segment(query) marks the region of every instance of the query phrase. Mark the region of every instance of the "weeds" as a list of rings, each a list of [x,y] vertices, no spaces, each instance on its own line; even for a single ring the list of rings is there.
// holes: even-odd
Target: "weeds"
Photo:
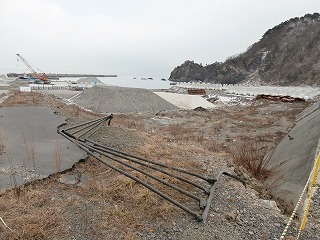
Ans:
[[[150,190],[146,188],[141,188],[138,193],[137,195],[141,200],[142,201],[146,203],[147,204],[151,203],[153,204],[157,203],[157,198],[156,198],[154,193]]]
[[[65,202],[59,202],[50,200],[51,198],[50,191],[53,191],[47,186],[45,187],[41,185],[35,186],[31,185],[23,188],[24,194],[25,196],[22,201],[17,201],[15,191],[9,191],[6,195],[1,197],[1,201],[6,203],[0,206],[1,216],[5,220],[7,225],[10,226],[11,231],[8,228],[4,229],[4,225],[0,226],[0,238],[9,240],[18,239],[24,239],[28,240],[37,239],[47,239],[53,236],[58,236],[61,234],[66,234],[61,225],[61,218],[60,214]]]
[[[231,148],[231,152],[233,159],[233,163],[238,166],[242,166],[244,168],[257,179],[262,180],[269,176],[270,170],[268,167],[269,162],[269,158],[264,156],[269,152],[269,148],[261,143],[255,142],[248,142],[246,143],[241,143]]]
[[[20,191],[17,180],[16,172],[13,165],[11,149],[5,135],[1,129],[0,130],[0,144],[2,147],[2,153],[5,154],[5,158],[6,158],[9,164],[9,171],[7,171],[10,176],[11,185],[14,189],[14,191],[16,194],[16,196],[19,196]]]
[[[223,142],[218,140],[212,139],[213,140],[209,140],[205,142],[204,147],[207,151],[212,152],[217,152],[221,151],[221,150],[223,147]]]
[[[200,131],[196,137],[196,140],[199,146],[200,145],[201,146],[205,140],[204,133],[201,132]]]
[[[36,159],[34,139],[33,130],[31,126],[28,126],[23,129],[21,126],[22,137],[23,135],[23,140],[26,152],[27,160],[29,166],[30,161],[31,159],[32,163],[32,165],[34,172],[36,169]],[[25,159],[22,159],[24,168],[26,171],[28,167],[25,161]],[[29,133],[28,131],[29,129]]]
[[[60,172],[61,164],[61,148],[60,144],[59,139],[57,139],[55,149],[54,155],[56,170],[58,172]]]

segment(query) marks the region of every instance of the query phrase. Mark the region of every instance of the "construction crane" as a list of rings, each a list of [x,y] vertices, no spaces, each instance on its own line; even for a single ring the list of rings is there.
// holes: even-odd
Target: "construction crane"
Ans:
[[[43,73],[40,73],[36,72],[32,66],[19,54],[15,54],[17,55],[17,59],[19,62],[19,59],[24,63],[31,72],[34,77],[41,81],[45,84],[49,84],[50,82],[50,81],[44,72],[43,72],[39,69],[37,69]]]

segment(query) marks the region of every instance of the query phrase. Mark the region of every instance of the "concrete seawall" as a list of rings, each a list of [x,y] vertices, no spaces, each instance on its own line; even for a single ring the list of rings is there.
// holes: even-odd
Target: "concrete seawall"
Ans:
[[[270,165],[271,175],[265,182],[266,187],[270,190],[271,194],[283,202],[292,209],[294,208],[307,182],[319,152],[320,126],[320,102],[318,102],[313,105],[297,116],[297,122],[294,128],[286,135],[275,149],[270,157]]]
[[[260,94],[279,96],[288,96],[306,99],[313,99],[317,96],[319,96],[320,88],[318,87],[302,86],[298,87],[276,86],[252,86],[239,84],[239,85],[226,84],[222,85],[222,84],[198,83],[190,82],[186,83],[182,82],[178,82],[177,85],[182,88],[194,89],[198,89],[225,90],[226,93],[239,95],[250,96],[256,96]]]

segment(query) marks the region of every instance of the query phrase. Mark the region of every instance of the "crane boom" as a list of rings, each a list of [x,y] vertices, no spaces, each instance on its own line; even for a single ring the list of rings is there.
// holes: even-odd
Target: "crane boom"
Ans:
[[[33,67],[19,54],[16,54],[19,59],[24,63],[31,72],[33,76],[40,80],[44,81],[44,83],[48,83],[50,82],[48,78],[45,73],[41,73],[41,74],[35,71]]]

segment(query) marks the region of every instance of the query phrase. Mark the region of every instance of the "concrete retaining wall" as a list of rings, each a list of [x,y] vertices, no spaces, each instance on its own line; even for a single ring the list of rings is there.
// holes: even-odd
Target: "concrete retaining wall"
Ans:
[[[315,162],[319,150],[320,128],[320,103],[318,102],[306,110],[297,117],[298,120],[295,126],[282,140],[272,153],[270,160],[271,175],[265,182],[265,184],[272,194],[292,208],[296,205],[305,185],[307,182]]]

